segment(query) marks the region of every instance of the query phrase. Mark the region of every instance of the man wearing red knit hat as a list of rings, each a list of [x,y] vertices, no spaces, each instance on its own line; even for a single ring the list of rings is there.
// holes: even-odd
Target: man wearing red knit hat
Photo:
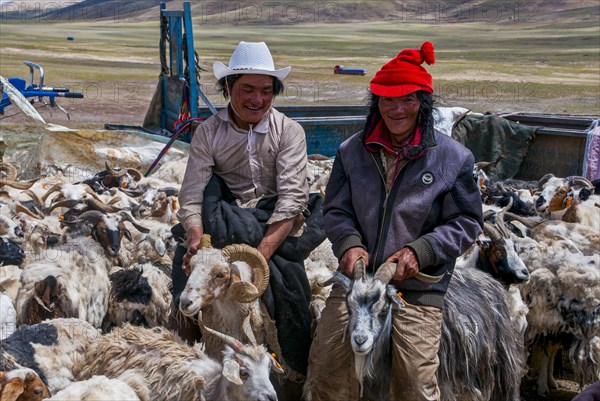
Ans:
[[[457,257],[466,251],[482,231],[483,223],[480,194],[472,175],[474,158],[470,151],[452,139],[433,129],[433,81],[422,63],[433,64],[435,60],[433,44],[425,42],[420,49],[406,49],[382,66],[370,83],[370,110],[364,129],[340,145],[326,191],[324,207],[324,226],[339,262],[339,271],[349,278],[361,278],[363,267],[371,274],[384,264],[390,267],[391,284],[401,297],[397,304],[393,303],[391,333],[387,341],[392,341],[391,369],[367,374],[369,366],[360,366],[361,357],[376,347],[367,337],[378,329],[370,326],[362,335],[348,335],[347,326],[361,325],[360,317],[348,314],[344,281],[334,286],[320,319],[309,357],[309,373],[305,386],[313,401],[354,400],[358,399],[404,401],[440,400],[440,392],[436,376],[444,299]]]

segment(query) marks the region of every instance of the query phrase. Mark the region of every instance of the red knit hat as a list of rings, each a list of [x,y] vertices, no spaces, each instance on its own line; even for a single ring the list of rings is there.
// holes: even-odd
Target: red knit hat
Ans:
[[[434,64],[435,60],[434,51],[434,45],[430,42],[424,42],[420,50],[414,49],[404,49],[393,59],[382,66],[370,83],[370,89],[373,94],[380,96],[397,97],[406,95],[419,90],[429,93],[433,92],[432,76],[427,71],[421,64],[425,62],[429,65]]]

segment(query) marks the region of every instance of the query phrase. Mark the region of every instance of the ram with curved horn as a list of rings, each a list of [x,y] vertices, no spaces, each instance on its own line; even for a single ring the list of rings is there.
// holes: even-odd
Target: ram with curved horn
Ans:
[[[266,289],[269,282],[269,268],[267,262],[257,249],[244,244],[228,245],[221,250],[210,247],[203,247],[191,260],[192,271],[179,300],[179,309],[185,316],[197,318],[202,311],[201,331],[204,324],[219,328],[228,335],[242,339],[256,338],[258,343],[267,344],[280,355],[273,322],[269,319],[260,298]],[[205,339],[208,354],[215,358],[222,358],[223,342],[209,334]]]

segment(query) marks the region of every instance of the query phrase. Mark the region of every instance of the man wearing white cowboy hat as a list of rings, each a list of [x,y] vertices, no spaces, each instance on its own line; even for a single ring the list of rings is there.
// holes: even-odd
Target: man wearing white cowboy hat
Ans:
[[[311,230],[308,223],[310,218],[305,210],[310,207],[307,177],[307,157],[305,133],[300,125],[272,107],[273,98],[283,91],[283,80],[290,72],[290,67],[276,69],[269,49],[264,42],[256,43],[240,42],[230,58],[228,67],[219,61],[214,63],[213,70],[223,96],[229,100],[228,106],[199,125],[192,139],[189,159],[179,195],[180,208],[178,216],[185,233],[187,249],[183,257],[183,266],[173,263],[173,286],[175,299],[180,294],[187,279],[184,274],[197,251],[204,233],[211,234],[214,247],[219,247],[233,241],[247,243],[256,247],[269,263],[271,270],[271,280],[265,296],[272,300],[271,317],[276,321],[280,342],[283,335],[295,344],[288,348],[281,344],[284,367],[293,374],[288,377],[299,383],[306,373],[308,350],[310,346],[310,314],[308,306],[310,291],[300,256],[304,253],[294,248],[281,260],[282,251],[290,242],[297,244]],[[238,207],[248,210],[265,206],[269,213],[258,230],[250,230],[254,221],[246,221],[241,217],[228,220],[220,211]],[[305,250],[310,251],[326,238],[319,219],[318,235],[312,235]],[[219,199],[236,199],[223,207],[212,202],[216,190]],[[283,276],[283,283],[273,282]],[[285,400],[301,399],[299,395]],[[274,274],[273,269],[279,269],[281,273]],[[235,208],[237,215],[244,213]],[[294,241],[285,241],[294,236]]]

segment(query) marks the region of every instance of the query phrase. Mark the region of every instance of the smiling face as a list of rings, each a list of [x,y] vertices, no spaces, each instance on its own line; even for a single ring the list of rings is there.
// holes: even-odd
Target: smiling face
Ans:
[[[399,97],[380,97],[378,103],[379,108],[382,118],[388,129],[391,135],[392,146],[398,146],[412,134],[416,126],[418,114],[420,107],[420,102],[415,91],[407,95]]]
[[[234,83],[230,89],[231,106],[234,110],[233,116],[234,120],[239,127],[243,129],[249,129],[249,124],[255,124],[259,122],[262,117],[270,108],[274,97],[274,78],[268,75],[252,74],[242,74]]]

